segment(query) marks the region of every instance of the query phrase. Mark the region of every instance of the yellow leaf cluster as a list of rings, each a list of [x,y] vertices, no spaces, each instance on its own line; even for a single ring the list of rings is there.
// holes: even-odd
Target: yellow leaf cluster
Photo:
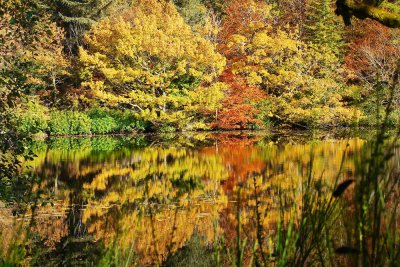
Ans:
[[[195,101],[196,93],[190,93],[196,91],[200,85],[205,84],[200,91],[209,90],[211,95],[220,86],[212,86],[225,65],[225,58],[215,51],[215,44],[193,31],[184,21],[171,2],[161,2],[154,0],[139,0],[135,6],[122,13],[104,19],[95,24],[85,38],[89,49],[80,48],[80,60],[83,66],[82,75],[86,80],[85,86],[100,91],[105,91],[124,99],[120,103],[130,103],[144,118],[155,124],[172,124],[176,127],[181,127],[175,123],[183,119],[190,121],[191,114],[185,114],[185,109]],[[216,106],[212,101],[205,106]],[[103,83],[100,88],[99,80]]]

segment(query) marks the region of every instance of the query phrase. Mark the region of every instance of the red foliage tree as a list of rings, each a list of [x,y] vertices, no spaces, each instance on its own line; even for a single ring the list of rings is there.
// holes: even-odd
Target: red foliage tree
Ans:
[[[260,1],[244,0],[246,1],[232,0],[227,5],[225,18],[222,24],[222,29],[219,35],[219,44],[218,48],[219,52],[227,58],[227,66],[225,70],[221,75],[220,80],[228,85],[229,91],[223,101],[223,107],[220,111],[217,119],[213,126],[218,128],[229,129],[244,129],[249,127],[249,125],[260,125],[263,123],[255,117],[259,112],[252,102],[258,102],[266,97],[265,92],[258,87],[248,85],[243,77],[233,73],[231,67],[234,63],[239,61],[244,53],[237,53],[233,50],[229,49],[229,41],[233,35],[238,34],[245,36],[255,34],[249,25],[253,22],[259,22],[266,19],[265,14],[259,11],[264,9]]]
[[[230,90],[224,99],[222,103],[223,108],[219,112],[217,120],[214,125],[215,127],[225,129],[243,129],[248,128],[249,125],[254,124],[259,124],[263,123],[259,119],[255,118],[259,111],[257,109],[252,103],[266,97],[265,92],[254,86],[248,86],[242,78],[232,74],[229,68],[221,75],[220,79],[228,85]]]
[[[362,80],[372,81],[376,79],[385,80],[389,80],[396,65],[396,63],[400,55],[400,46],[396,41],[395,30],[390,29],[375,21],[369,20],[363,20],[365,21],[360,21],[354,25],[354,29],[348,32],[348,51],[345,58],[345,67],[354,74],[353,77],[356,81]]]

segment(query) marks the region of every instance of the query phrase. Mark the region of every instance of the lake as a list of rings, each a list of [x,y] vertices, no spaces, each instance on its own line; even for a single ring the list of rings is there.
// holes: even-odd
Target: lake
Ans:
[[[255,243],[263,243],[263,252],[274,262],[280,230],[285,226],[296,228],[300,226],[297,219],[303,217],[307,201],[304,197],[305,192],[318,192],[318,202],[330,199],[335,188],[341,182],[356,179],[360,169],[359,163],[373,135],[370,131],[348,134],[345,130],[339,132],[253,132],[197,133],[154,135],[79,137],[68,138],[62,137],[32,142],[32,148],[37,156],[34,160],[23,164],[24,172],[34,179],[29,183],[23,184],[15,193],[13,204],[3,204],[1,226],[5,249],[23,238],[26,242],[24,247],[32,256],[25,260],[43,266],[69,265],[107,265],[112,257],[117,266],[128,260],[130,265],[214,266],[216,259],[223,267],[237,261],[231,258],[241,258],[244,265],[250,265],[254,260]],[[332,231],[337,234],[329,237],[332,247],[346,246],[351,233],[346,232],[352,221],[355,208],[343,213],[335,210],[337,215]],[[343,194],[343,201],[351,201],[354,189],[351,185]],[[349,263],[341,256],[334,255],[333,260],[338,263]],[[390,162],[398,166],[398,155]],[[243,247],[240,255],[235,255],[239,247]],[[24,235],[18,229],[29,229]],[[33,203],[35,210],[29,209]]]

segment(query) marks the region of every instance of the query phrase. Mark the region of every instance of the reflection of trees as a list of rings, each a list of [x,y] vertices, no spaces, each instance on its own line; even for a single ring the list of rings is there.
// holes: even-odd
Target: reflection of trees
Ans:
[[[110,244],[118,237],[121,247],[125,249],[129,248],[131,243],[135,241],[135,250],[141,260],[142,264],[160,263],[172,252],[183,246],[196,230],[207,236],[207,241],[211,241],[214,233],[213,220],[218,219],[218,214],[225,205],[226,201],[223,190],[219,185],[227,176],[227,172],[222,164],[221,160],[215,155],[205,155],[193,150],[178,148],[149,147],[139,151],[134,152],[130,155],[131,165],[126,167],[118,165],[106,168],[96,175],[91,182],[84,185],[86,193],[92,196],[84,213],[84,221],[88,226],[90,231],[99,239],[103,239],[106,244]]]
[[[287,143],[282,145],[265,142],[250,146],[245,143],[226,144],[219,146],[218,152],[228,169],[230,177],[245,177],[236,180],[225,190],[230,200],[238,200],[240,193],[240,220],[243,230],[242,234],[246,236],[250,241],[262,243],[264,248],[273,249],[279,219],[286,225],[293,216],[300,218],[303,207],[304,195],[307,190],[306,186],[308,177],[313,177],[313,181],[317,181],[316,186],[312,191],[320,191],[320,200],[330,197],[334,188],[336,178],[340,172],[339,180],[353,178],[356,170],[354,163],[354,158],[365,142],[357,138],[348,140],[328,140],[303,143]],[[235,247],[235,240],[237,236],[237,219],[235,215],[238,203],[229,203],[221,219],[221,224],[226,236],[226,240],[232,240],[230,246]],[[342,157],[346,156],[345,160],[341,171]],[[295,204],[296,209],[292,210]]]
[[[287,222],[292,214],[298,215],[302,206],[302,193],[305,189],[304,184],[312,163],[312,175],[317,178],[321,178],[321,192],[328,196],[341,164],[343,153],[347,146],[347,159],[344,163],[341,179],[352,178],[355,172],[353,157],[364,143],[358,139],[350,139],[348,148],[346,140],[332,141],[328,140],[308,142],[278,142],[275,136],[266,138],[262,135],[248,135],[228,133],[205,138],[202,146],[183,146],[170,141],[167,147],[160,141],[144,148],[137,148],[97,151],[90,147],[81,150],[75,149],[64,151],[51,149],[43,150],[33,168],[44,180],[40,186],[44,191],[43,196],[58,200],[55,210],[39,208],[38,213],[43,209],[43,214],[60,213],[59,218],[42,216],[34,231],[51,250],[43,255],[59,261],[64,253],[69,257],[84,258],[84,254],[112,248],[116,239],[122,251],[133,249],[136,258],[143,264],[161,263],[171,254],[182,248],[195,233],[205,237],[204,242],[213,242],[216,230],[217,236],[223,231],[229,246],[233,246],[236,233],[236,203],[227,202],[237,200],[237,191],[240,186],[241,222],[244,234],[252,240],[258,239],[257,223],[263,228],[261,234],[263,242],[272,242],[275,233],[280,208],[284,207],[283,221]],[[57,228],[59,232],[41,229],[40,224],[48,229]],[[297,211],[291,212],[292,203],[297,203]],[[70,208],[62,213],[57,206]],[[93,257],[87,259],[95,261]]]

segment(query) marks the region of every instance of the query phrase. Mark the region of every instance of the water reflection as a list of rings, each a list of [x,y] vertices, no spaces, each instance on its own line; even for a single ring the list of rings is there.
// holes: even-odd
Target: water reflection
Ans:
[[[81,263],[98,264],[104,251],[117,247],[122,257],[130,257],[140,265],[162,264],[171,259],[172,255],[186,246],[195,238],[204,246],[212,247],[223,237],[227,246],[234,246],[238,223],[242,224],[244,235],[256,241],[259,229],[255,226],[262,226],[264,236],[272,236],[276,233],[278,221],[282,218],[285,224],[301,210],[302,194],[306,180],[310,175],[319,181],[318,186],[312,189],[331,193],[339,173],[339,181],[353,178],[356,171],[355,157],[367,141],[358,137],[340,138],[325,134],[314,136],[250,133],[231,133],[227,134],[203,134],[188,136],[169,136],[163,137],[147,136],[125,137],[61,138],[32,144],[37,155],[34,161],[25,164],[25,171],[39,177],[33,191],[38,207],[35,211],[35,221],[30,221],[29,212],[15,221],[20,207],[16,205],[9,205],[1,210],[3,219],[1,223],[2,234],[11,240],[16,228],[29,223],[33,224],[29,244],[31,251],[41,251],[33,260],[40,264],[56,265],[66,262],[71,265]],[[280,214],[278,207],[287,205],[287,212]],[[263,240],[273,249],[272,240]],[[293,203],[298,203],[298,209],[292,210]]]

